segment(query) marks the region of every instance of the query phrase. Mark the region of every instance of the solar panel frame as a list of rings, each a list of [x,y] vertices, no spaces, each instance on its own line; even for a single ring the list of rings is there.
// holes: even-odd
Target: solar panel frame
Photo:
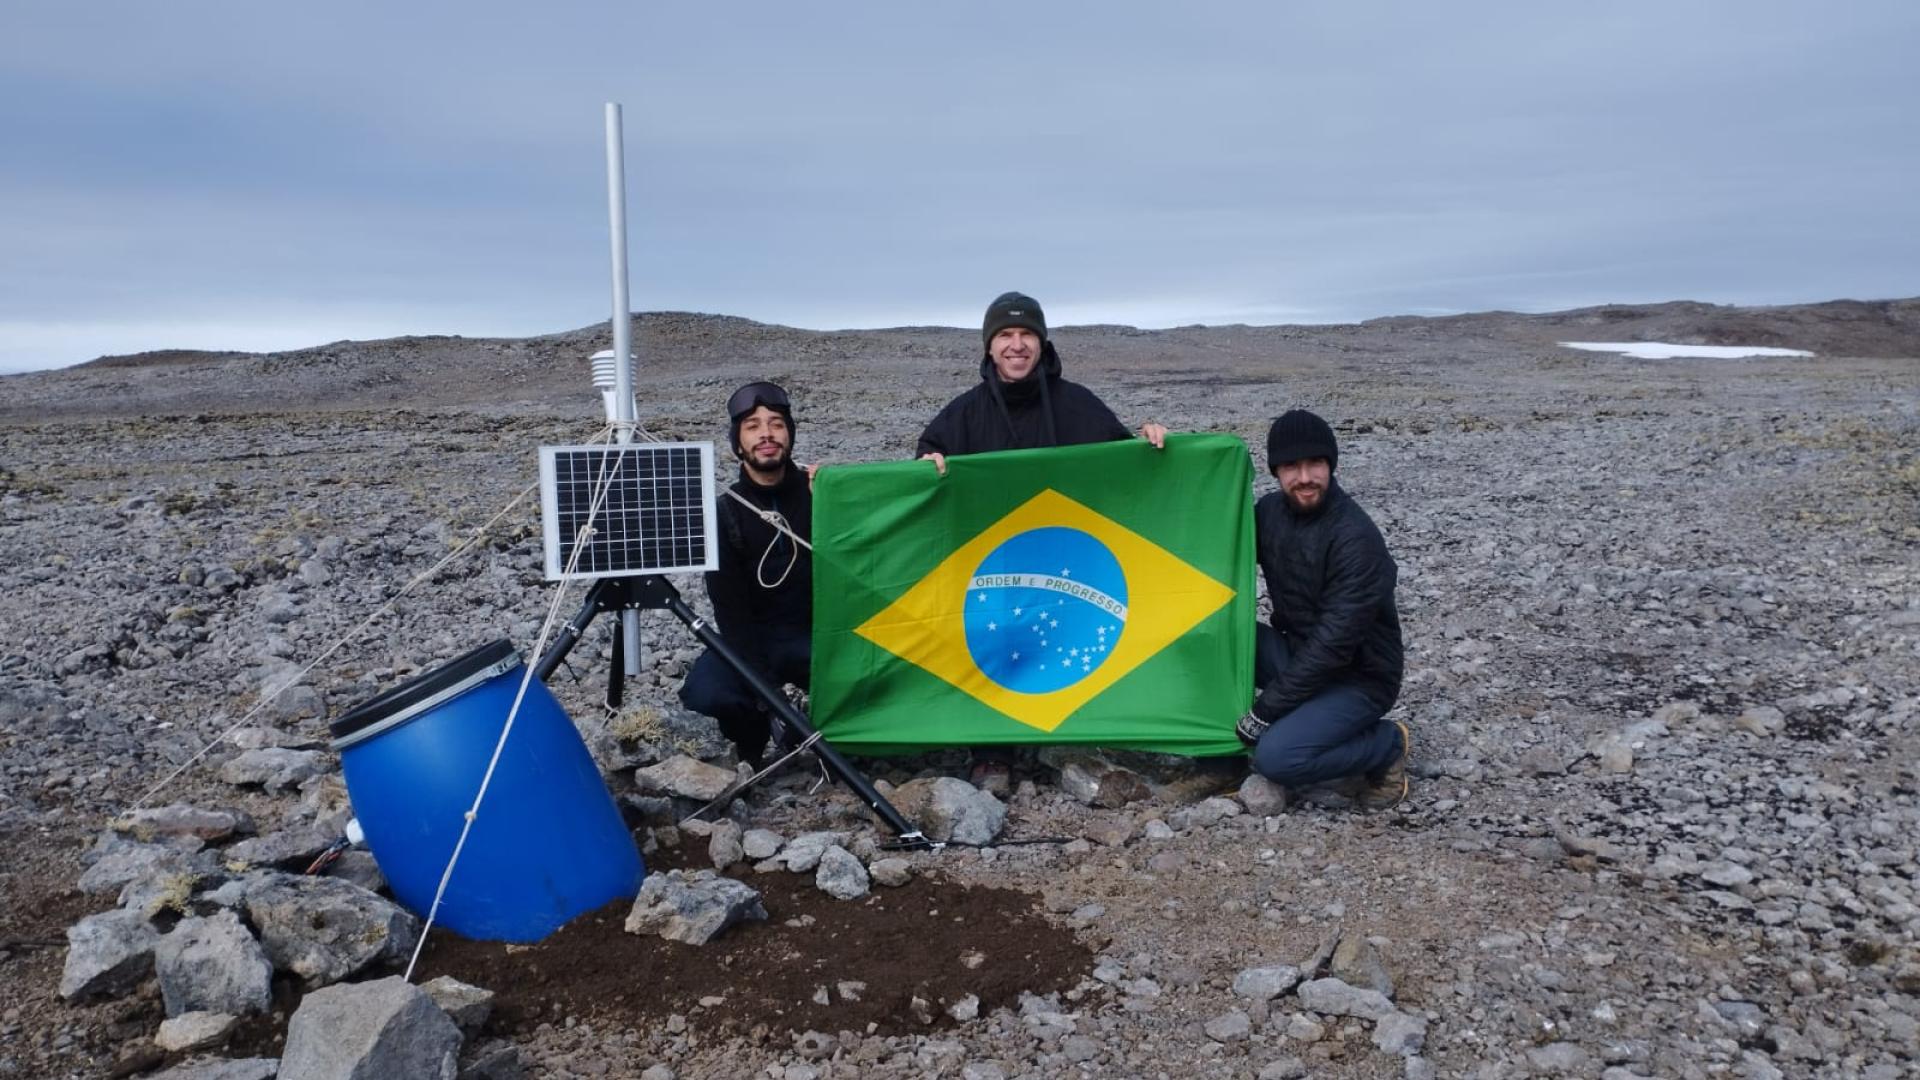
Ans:
[[[713,443],[707,442],[650,442],[539,447],[546,578],[552,580],[686,573],[718,569]],[[606,495],[593,519],[594,535],[587,541],[572,572],[567,572],[581,526],[588,518],[597,486],[606,483]]]

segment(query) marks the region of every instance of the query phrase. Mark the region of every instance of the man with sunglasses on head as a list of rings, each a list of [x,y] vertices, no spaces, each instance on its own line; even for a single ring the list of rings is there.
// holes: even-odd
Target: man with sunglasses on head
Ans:
[[[728,400],[729,444],[741,463],[740,476],[730,490],[741,498],[722,496],[718,501],[719,567],[706,575],[706,585],[719,633],[755,670],[777,685],[786,682],[806,689],[810,671],[812,605],[810,552],[794,540],[810,541],[811,511],[810,472],[791,460],[795,426],[790,399],[780,385],[756,381],[739,388]],[[687,708],[714,718],[741,760],[758,770],[764,763],[771,726],[769,712],[738,673],[710,649],[695,662],[679,693]]]
[[[982,331],[984,355],[980,363],[981,382],[946,404],[921,434],[916,451],[918,458],[932,461],[944,477],[946,456],[1018,449],[1056,447],[1127,439],[1133,435],[1093,391],[1061,377],[1061,360],[1049,336],[1042,307],[1031,296],[1009,291],[994,299],[984,315]],[[1013,753],[1006,747],[975,747],[968,778],[977,787],[1003,797],[1010,791]],[[1166,428],[1150,421],[1139,432],[1156,448],[1163,448]]]

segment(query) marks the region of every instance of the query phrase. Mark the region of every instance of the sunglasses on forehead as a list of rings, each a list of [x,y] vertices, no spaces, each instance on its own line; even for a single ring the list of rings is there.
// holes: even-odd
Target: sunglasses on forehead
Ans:
[[[748,384],[735,391],[729,399],[728,408],[730,419],[736,420],[761,405],[779,411],[791,412],[791,402],[785,390],[776,384],[762,381]]]

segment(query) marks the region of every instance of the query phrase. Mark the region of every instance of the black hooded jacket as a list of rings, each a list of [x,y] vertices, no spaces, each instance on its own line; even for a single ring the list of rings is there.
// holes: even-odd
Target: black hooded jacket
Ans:
[[[1060,377],[1061,363],[1051,341],[1044,344],[1040,361],[1028,377],[1012,384],[1002,381],[989,354],[981,360],[981,382],[952,400],[931,421],[919,438],[916,456],[934,452],[951,455],[1084,444],[1129,438],[1131,434],[1091,390]]]
[[[729,644],[764,667],[767,641],[775,637],[808,637],[811,632],[811,553],[794,545],[793,540],[731,497],[718,498],[719,567],[706,574],[706,586],[720,632]],[[751,481],[744,469],[732,488],[756,507],[781,513],[794,534],[811,541],[811,492],[806,472],[790,464],[780,484],[767,488]],[[779,582],[767,588],[762,582]]]
[[[1354,685],[1384,711],[1394,704],[1401,685],[1404,662],[1402,637],[1394,596],[1398,570],[1379,531],[1363,509],[1331,479],[1320,506],[1305,514],[1297,513],[1280,491],[1264,496],[1255,507],[1257,557],[1273,604],[1272,627],[1285,638],[1290,653],[1287,667],[1276,680],[1259,690],[1253,710],[1262,719],[1274,722],[1334,683]]]

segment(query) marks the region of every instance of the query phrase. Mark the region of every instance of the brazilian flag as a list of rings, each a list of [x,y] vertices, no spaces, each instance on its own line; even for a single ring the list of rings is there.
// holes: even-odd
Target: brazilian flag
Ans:
[[[1255,603],[1250,461],[1244,443],[1225,435],[1174,435],[1157,451],[1143,440],[949,457],[945,478],[925,461],[838,466],[819,472],[813,501],[814,635],[811,698],[814,725],[840,750],[890,754],[933,746],[1076,743],[1196,755],[1228,754],[1242,749],[1233,727],[1251,700]]]

